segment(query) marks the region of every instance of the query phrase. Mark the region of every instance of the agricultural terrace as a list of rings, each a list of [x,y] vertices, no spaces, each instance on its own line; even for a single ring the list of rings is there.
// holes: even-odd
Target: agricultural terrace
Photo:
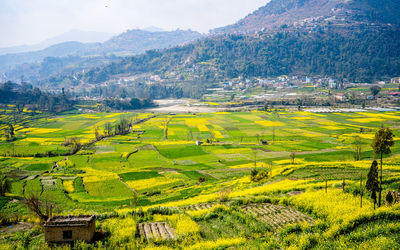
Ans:
[[[391,219],[400,218],[398,205],[381,207],[374,212],[372,200],[364,189],[363,205],[360,209],[360,174],[364,184],[374,155],[371,144],[376,131],[382,126],[391,128],[395,135],[395,144],[390,155],[385,155],[383,163],[383,197],[390,190],[398,190],[400,178],[400,117],[399,112],[320,113],[298,112],[252,112],[189,113],[179,114],[122,113],[68,114],[37,119],[15,126],[15,140],[0,142],[0,172],[11,179],[11,188],[0,204],[2,213],[22,213],[25,221],[32,217],[21,201],[24,196],[36,194],[42,199],[55,203],[55,213],[64,214],[94,213],[99,215],[99,226],[110,233],[107,246],[151,246],[207,248],[237,246],[282,247],[349,247],[400,246],[398,235],[400,226]],[[106,134],[106,124],[111,124],[113,131],[121,119],[129,119],[131,126],[129,133],[96,139],[96,130],[101,136]],[[69,138],[76,138],[84,147],[70,155],[70,145],[62,145]],[[255,182],[251,180],[250,173],[255,167],[259,172],[268,171],[268,177]],[[361,146],[360,160],[356,161],[355,143]],[[11,238],[5,238],[0,244],[13,245]]]

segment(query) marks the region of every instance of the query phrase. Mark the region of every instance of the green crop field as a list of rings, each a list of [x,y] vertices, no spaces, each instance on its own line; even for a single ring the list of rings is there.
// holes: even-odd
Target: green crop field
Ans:
[[[42,229],[35,225],[40,222],[24,205],[24,198],[36,195],[42,202],[54,205],[53,214],[94,214],[98,215],[97,230],[103,236],[93,243],[76,243],[74,247],[81,249],[144,248],[219,249],[234,248],[287,249],[329,248],[400,249],[400,207],[398,197],[390,204],[385,202],[388,191],[400,191],[400,112],[319,113],[278,111],[274,112],[253,111],[249,112],[227,112],[187,114],[113,113],[67,114],[26,121],[15,127],[15,141],[0,140],[0,174],[8,178],[10,186],[4,197],[0,197],[0,213],[2,225],[0,243],[0,249],[36,248],[45,242]],[[390,153],[383,156],[383,205],[375,210],[370,193],[364,188],[373,158],[379,159],[370,145],[381,126],[393,130],[395,143]],[[106,135],[105,125],[110,122],[113,134],[116,124],[125,118],[132,124],[129,132],[123,135]],[[10,219],[17,214],[20,221],[30,225],[30,229],[17,234],[5,229],[18,221]],[[74,152],[71,145],[65,142],[72,138],[76,139],[83,146]],[[251,179],[251,171],[258,171],[259,180]],[[356,145],[361,148],[360,159],[356,159]],[[159,228],[150,235],[146,234],[153,228]],[[60,248],[70,246],[54,245]]]

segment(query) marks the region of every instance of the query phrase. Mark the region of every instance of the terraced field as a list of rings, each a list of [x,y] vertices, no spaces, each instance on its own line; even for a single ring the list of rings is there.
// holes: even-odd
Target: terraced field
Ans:
[[[180,114],[114,113],[70,114],[24,121],[16,127],[15,141],[0,141],[0,173],[10,179],[10,190],[0,202],[0,215],[26,216],[25,220],[34,220],[22,201],[27,195],[34,194],[44,201],[54,203],[58,214],[72,214],[93,213],[99,215],[98,226],[111,237],[104,240],[109,248],[135,246],[139,248],[156,247],[188,248],[195,244],[196,248],[241,247],[258,246],[262,248],[307,248],[306,241],[320,247],[357,247],[357,239],[369,246],[376,246],[362,232],[355,229],[354,234],[344,234],[340,241],[335,236],[355,223],[364,222],[359,228],[371,229],[372,238],[396,247],[400,227],[389,223],[398,213],[399,205],[385,206],[374,211],[369,192],[359,188],[361,174],[364,187],[374,154],[370,144],[380,126],[390,127],[394,132],[395,144],[390,155],[385,155],[383,163],[384,191],[398,190],[400,177],[400,147],[399,138],[400,116],[398,112],[319,113],[278,111],[274,112],[253,111],[249,112],[188,113]],[[124,118],[132,125],[125,135],[107,135],[106,124],[110,125],[113,131]],[[76,138],[84,147],[74,153],[64,141]],[[355,140],[360,140],[361,160],[355,161]],[[269,173],[256,182],[250,178],[253,169],[260,173]],[[18,244],[6,237],[0,243],[12,246]],[[363,207],[360,208],[359,193],[363,191]],[[386,232],[379,236],[373,233],[380,230]],[[388,226],[381,230],[377,222]],[[327,186],[328,194],[319,192]],[[345,191],[341,189],[345,179]],[[101,135],[98,140],[95,131]]]
[[[250,214],[256,217],[260,220],[268,224],[273,230],[277,230],[281,228],[285,227],[285,225],[290,224],[301,222],[307,222],[311,223],[314,221],[311,217],[304,214],[300,212],[295,209],[266,203],[262,204],[255,204],[247,205],[240,208],[247,214]]]
[[[137,225],[139,234],[141,238],[143,238],[147,240],[156,239],[170,240],[174,239],[175,235],[175,229],[171,228],[168,222],[154,222],[152,223],[141,223]]]
[[[185,206],[181,208],[186,211],[187,210],[192,210],[197,211],[206,209],[210,209],[218,204],[216,203],[203,203],[205,204],[200,204]]]

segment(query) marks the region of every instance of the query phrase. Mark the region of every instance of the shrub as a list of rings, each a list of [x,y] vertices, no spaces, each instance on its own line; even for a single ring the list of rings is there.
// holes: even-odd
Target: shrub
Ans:
[[[11,184],[7,177],[5,176],[0,176],[0,196],[4,196],[6,192],[8,192],[10,190]]]
[[[164,207],[157,207],[153,208],[150,208],[146,211],[150,214],[153,215],[155,214],[166,215],[178,214],[179,212],[179,210],[174,208]]]
[[[392,205],[393,201],[393,199],[394,199],[391,191],[389,191],[386,196],[386,202],[388,205]]]
[[[254,169],[251,172],[251,181],[255,182],[259,182],[264,180],[267,179],[268,179],[269,173],[268,171],[263,171],[259,172],[258,170]]]

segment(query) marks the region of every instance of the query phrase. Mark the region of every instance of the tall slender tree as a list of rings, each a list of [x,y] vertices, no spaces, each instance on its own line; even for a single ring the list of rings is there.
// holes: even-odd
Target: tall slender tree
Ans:
[[[394,138],[393,140],[394,135],[390,128],[381,128],[376,132],[375,137],[371,145],[375,153],[376,154],[380,156],[380,173],[379,186],[378,207],[382,206],[381,205],[382,187],[382,171],[383,155],[391,153],[390,146],[391,148],[394,144]]]
[[[371,194],[371,199],[373,199],[374,203],[374,210],[375,208],[376,204],[376,200],[377,196],[376,195],[377,191],[379,191],[378,171],[378,164],[376,160],[374,160],[371,165],[369,172],[367,176],[366,188]]]

